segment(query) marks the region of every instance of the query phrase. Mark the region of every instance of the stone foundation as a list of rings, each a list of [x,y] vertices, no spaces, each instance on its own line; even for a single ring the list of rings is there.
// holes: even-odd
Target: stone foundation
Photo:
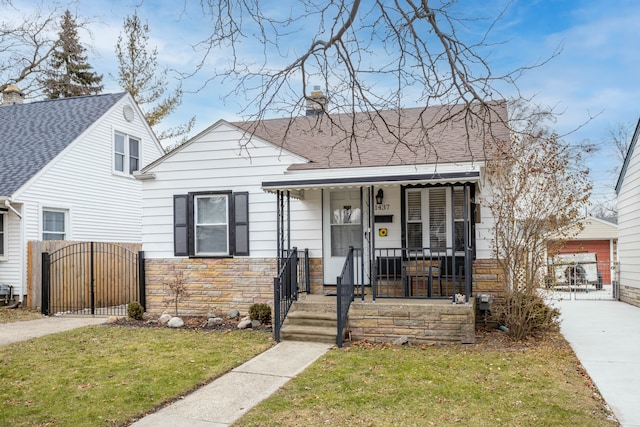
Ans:
[[[349,313],[349,328],[353,342],[365,340],[377,343],[392,342],[396,339],[403,336],[407,337],[409,342],[417,344],[468,343],[475,343],[475,303],[454,305],[449,301],[424,301],[424,303],[392,301],[387,302],[378,300],[374,303],[355,300],[351,305]]]
[[[233,307],[245,314],[253,303],[266,303],[273,306],[274,278],[277,273],[277,262],[275,258],[173,258],[169,259],[145,259],[146,291],[146,310],[150,313],[159,314],[166,310],[171,314],[175,314],[175,294],[170,291],[169,284],[182,283],[188,295],[180,298],[178,302],[178,315],[189,316],[205,316],[210,313],[226,312]],[[320,259],[310,259],[311,290],[322,288],[322,264]],[[304,282],[300,282],[299,286],[304,287]]]
[[[633,287],[622,285],[620,285],[620,301],[639,307],[640,307],[640,288]]]

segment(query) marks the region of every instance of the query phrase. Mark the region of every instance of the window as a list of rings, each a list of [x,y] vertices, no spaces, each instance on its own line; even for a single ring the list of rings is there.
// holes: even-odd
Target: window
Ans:
[[[135,171],[139,170],[140,162],[140,139],[120,133],[114,133],[114,170],[120,173],[131,174]]]
[[[361,219],[360,198],[359,191],[332,191],[330,195],[331,219],[330,223],[331,231],[331,256],[347,256],[350,246],[357,247],[361,247]]]
[[[7,215],[5,211],[0,211],[0,259],[6,259],[7,255],[6,251],[7,245],[6,241],[7,239]]]
[[[210,192],[208,193],[192,193],[174,196],[174,255],[179,256],[204,257],[232,256],[234,255],[243,256],[249,255],[248,192]]]
[[[42,240],[65,240],[66,234],[66,211],[62,210],[53,210],[45,209],[43,211]]]
[[[451,187],[439,187],[406,190],[406,233],[407,247],[411,249],[426,248],[438,252],[455,250],[459,252],[464,250],[465,236],[465,222],[464,191],[463,187],[455,187],[452,195]],[[470,207],[467,200],[467,216],[470,211]]]

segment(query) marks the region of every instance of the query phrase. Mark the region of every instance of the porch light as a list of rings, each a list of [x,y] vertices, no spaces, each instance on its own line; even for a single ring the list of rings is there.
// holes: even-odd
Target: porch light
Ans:
[[[381,189],[379,189],[375,197],[376,201],[377,204],[380,205],[382,204],[384,195],[383,194],[383,190]]]

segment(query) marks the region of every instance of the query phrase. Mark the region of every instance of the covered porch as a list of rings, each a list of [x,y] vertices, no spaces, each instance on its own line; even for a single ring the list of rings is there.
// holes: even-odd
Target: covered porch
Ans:
[[[393,341],[393,334],[380,325],[396,324],[395,335],[412,336],[416,342],[429,341],[430,332],[443,325],[446,332],[439,334],[441,341],[468,342],[473,335],[474,315],[472,292],[472,265],[475,254],[475,195],[479,171],[445,174],[361,179],[348,182],[301,183],[297,182],[263,183],[263,189],[277,194],[278,275],[274,284],[276,340],[294,301],[299,308],[301,301],[313,302],[322,297],[326,304],[320,311],[335,311],[335,341],[340,346],[346,337],[368,340],[375,336]],[[320,192],[322,216],[322,251],[299,251],[295,228],[291,224],[300,208],[292,209],[292,200],[303,200],[312,191]],[[311,279],[310,259],[322,273]],[[413,313],[407,319],[405,315],[395,316],[393,307],[401,307],[399,313]],[[327,298],[335,300],[335,305],[326,306]],[[447,323],[452,319],[457,326]],[[447,312],[455,309],[457,314]]]

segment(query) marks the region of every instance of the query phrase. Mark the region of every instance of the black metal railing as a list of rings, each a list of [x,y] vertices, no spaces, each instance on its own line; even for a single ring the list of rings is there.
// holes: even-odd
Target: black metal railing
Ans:
[[[471,293],[472,250],[469,248],[461,253],[455,252],[450,248],[442,248],[438,250],[432,250],[428,248],[376,248],[374,253],[375,261],[373,265],[373,298],[438,298],[455,300],[456,294],[463,294],[467,303]]]
[[[338,347],[342,347],[344,338],[344,332],[347,322],[347,318],[351,303],[354,299],[354,294],[357,278],[359,277],[358,270],[359,272],[358,263],[354,261],[358,258],[356,255],[359,250],[350,247],[341,273],[337,278],[337,284],[336,288],[337,292],[337,334],[336,343]],[[364,289],[362,289],[363,294],[364,296]]]
[[[308,248],[301,253],[294,247],[292,250],[284,252],[278,263],[280,267],[277,275],[274,279],[274,318],[273,322],[274,334],[274,338],[278,343],[280,340],[280,331],[292,304],[297,298],[298,293],[305,292],[310,293],[309,263]],[[299,284],[302,278],[304,282],[304,290],[300,291]]]

